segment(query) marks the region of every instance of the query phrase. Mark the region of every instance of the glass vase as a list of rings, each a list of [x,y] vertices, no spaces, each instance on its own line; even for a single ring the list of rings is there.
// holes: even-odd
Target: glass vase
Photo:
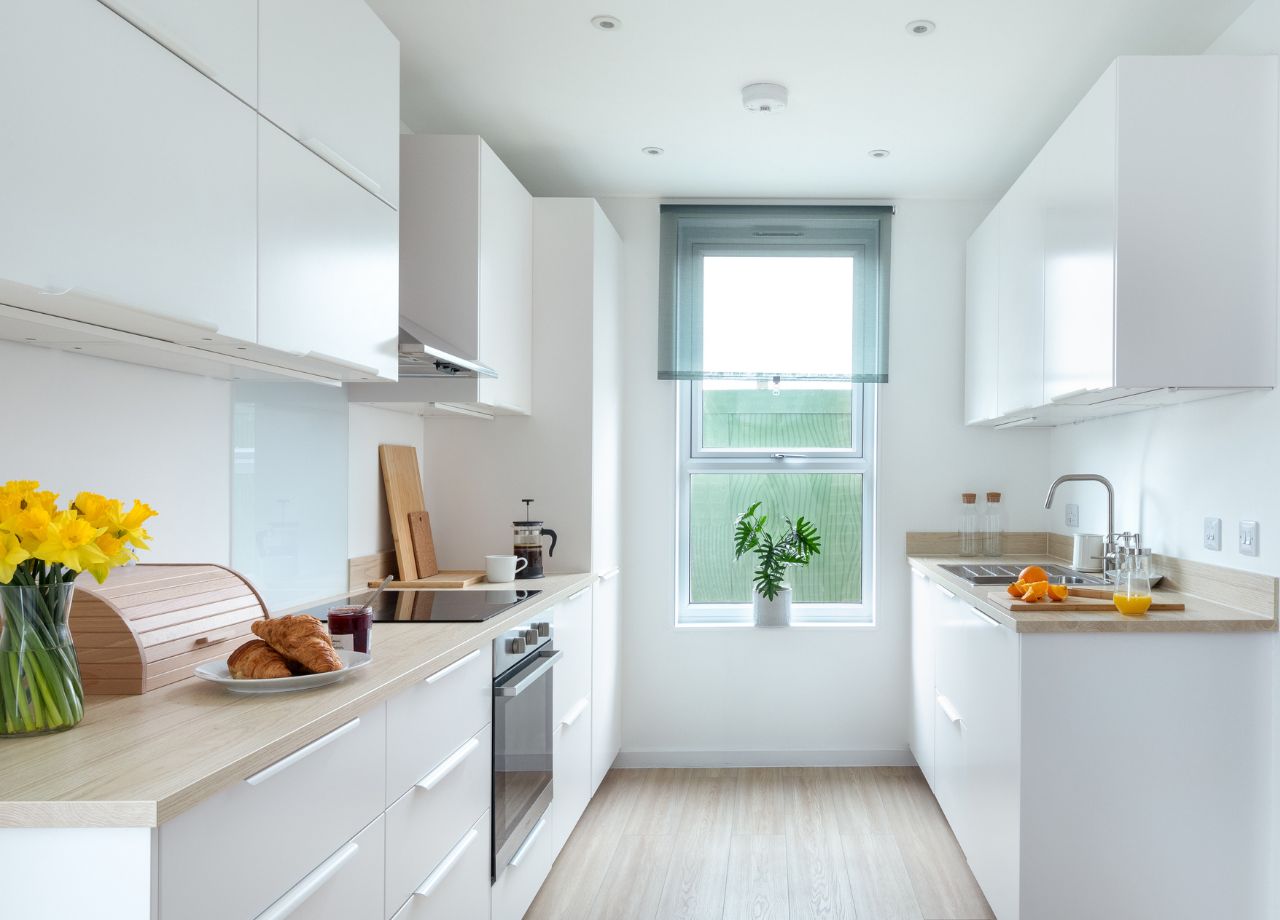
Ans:
[[[0,585],[0,737],[24,736],[65,730],[79,723],[83,716],[83,686],[68,622],[74,583],[55,582],[43,585]]]

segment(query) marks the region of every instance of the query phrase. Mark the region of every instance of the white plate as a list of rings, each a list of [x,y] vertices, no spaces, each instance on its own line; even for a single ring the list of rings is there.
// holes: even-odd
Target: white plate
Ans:
[[[371,654],[339,649],[337,653],[345,666],[337,671],[301,675],[282,678],[250,679],[237,679],[230,676],[225,659],[206,662],[196,667],[194,674],[198,677],[219,684],[234,692],[245,693],[273,693],[308,689],[341,680],[348,674],[365,666],[371,661]]]

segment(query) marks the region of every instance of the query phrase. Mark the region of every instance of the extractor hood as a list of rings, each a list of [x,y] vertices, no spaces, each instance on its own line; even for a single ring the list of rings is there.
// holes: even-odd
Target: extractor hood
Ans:
[[[433,334],[419,324],[402,315],[400,319],[398,351],[400,378],[473,378],[482,377],[497,378],[497,372],[475,359],[463,356],[462,351],[450,343]]]

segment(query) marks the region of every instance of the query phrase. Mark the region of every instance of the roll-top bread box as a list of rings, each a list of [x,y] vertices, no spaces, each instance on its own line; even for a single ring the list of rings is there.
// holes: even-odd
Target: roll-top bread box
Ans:
[[[140,694],[191,676],[197,665],[214,658],[224,658],[251,635],[251,623],[268,615],[262,598],[247,579],[226,567],[210,564],[140,564],[113,571],[102,585],[86,575],[77,580],[69,619],[86,693],[101,695]]]

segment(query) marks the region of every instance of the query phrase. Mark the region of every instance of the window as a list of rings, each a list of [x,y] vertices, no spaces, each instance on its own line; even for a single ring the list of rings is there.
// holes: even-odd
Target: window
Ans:
[[[853,208],[663,207],[662,310],[659,377],[679,382],[679,624],[686,625],[751,623],[753,554],[734,560],[732,534],[735,517],[759,500],[773,534],[790,518],[801,516],[815,522],[823,548],[807,567],[791,568],[787,580],[794,590],[792,620],[795,624],[870,623],[869,591],[875,383],[886,381],[888,209]]]

